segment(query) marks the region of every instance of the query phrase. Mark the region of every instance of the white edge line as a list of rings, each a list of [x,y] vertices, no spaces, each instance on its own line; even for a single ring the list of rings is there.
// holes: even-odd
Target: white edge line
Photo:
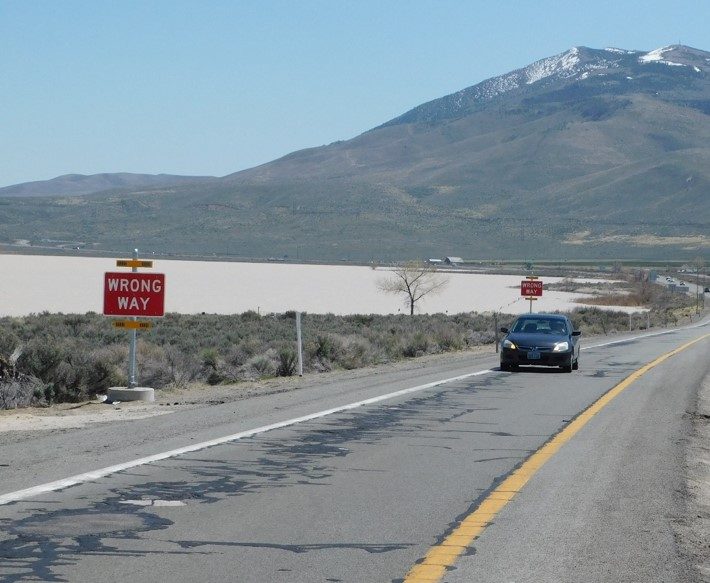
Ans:
[[[624,338],[594,345],[581,347],[581,350],[591,349],[601,347],[609,346],[617,344],[622,344],[628,342],[646,338],[671,334],[682,330],[686,330],[704,327],[710,324],[710,321],[705,321],[696,324],[679,328],[664,330],[657,332],[648,333],[631,337]]]
[[[273,430],[293,425],[345,411],[391,399],[408,394],[425,390],[441,385],[494,372],[495,369],[486,369],[409,388],[310,414],[226,436],[122,463],[21,490],[0,495],[0,505],[5,505],[42,494],[59,490],[79,484],[97,480],[108,475],[139,466],[159,461],[260,434]]]

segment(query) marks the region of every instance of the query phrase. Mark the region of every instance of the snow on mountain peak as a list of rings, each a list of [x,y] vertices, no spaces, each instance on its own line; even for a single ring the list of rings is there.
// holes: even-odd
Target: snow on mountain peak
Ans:
[[[663,54],[671,50],[671,46],[656,49],[648,52],[640,57],[639,58],[639,62],[644,63],[663,61]]]
[[[555,74],[563,74],[566,72],[574,72],[576,67],[580,62],[579,51],[578,47],[574,47],[563,54],[543,59],[532,64],[525,68],[526,84],[531,84]]]
[[[654,63],[659,63],[671,66],[686,66],[681,63],[674,62],[664,58],[665,53],[671,51],[676,47],[668,46],[650,51],[639,58],[639,62],[643,64]]]
[[[611,53],[627,55],[636,53],[638,51],[623,49],[618,48],[614,47],[606,47],[604,50],[607,52],[611,52]]]
[[[488,101],[500,95],[519,88],[525,85],[530,85],[549,78],[568,79],[577,77],[581,80],[588,78],[594,70],[605,69],[618,66],[613,56],[608,59],[598,57],[590,59],[589,55],[583,55],[579,47],[574,47],[561,54],[539,60],[525,67],[503,75],[486,80],[473,87],[465,89],[453,95],[453,106],[456,110],[462,107],[467,100],[480,101]]]

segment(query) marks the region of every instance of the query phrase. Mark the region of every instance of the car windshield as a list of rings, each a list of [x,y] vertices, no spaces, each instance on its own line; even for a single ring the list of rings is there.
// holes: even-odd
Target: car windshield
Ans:
[[[564,321],[558,319],[538,318],[526,318],[517,320],[512,330],[513,332],[534,333],[564,334],[567,333],[567,328]]]

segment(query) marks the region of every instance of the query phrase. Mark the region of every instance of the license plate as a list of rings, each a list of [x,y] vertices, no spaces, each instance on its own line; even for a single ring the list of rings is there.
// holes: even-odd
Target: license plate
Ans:
[[[541,358],[540,352],[536,351],[531,351],[527,353],[527,356],[528,360],[537,360]]]

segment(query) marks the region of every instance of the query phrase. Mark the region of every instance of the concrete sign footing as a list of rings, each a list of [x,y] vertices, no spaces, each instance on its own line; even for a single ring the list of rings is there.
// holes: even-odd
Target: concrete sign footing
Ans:
[[[133,388],[123,387],[109,387],[107,394],[107,401],[143,401],[154,402],[154,389],[147,387],[137,387]]]

